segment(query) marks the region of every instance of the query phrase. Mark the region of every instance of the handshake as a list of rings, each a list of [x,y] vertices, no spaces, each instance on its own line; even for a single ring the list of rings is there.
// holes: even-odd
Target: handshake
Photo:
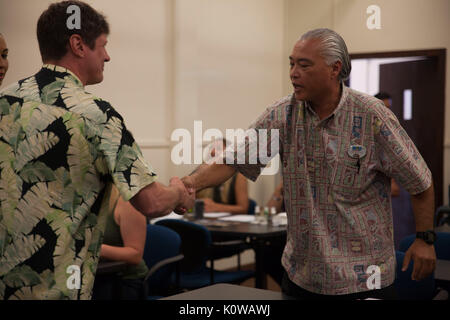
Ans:
[[[189,209],[193,208],[195,203],[195,187],[194,180],[191,176],[187,176],[179,180],[178,176],[170,179],[170,187],[174,188],[179,191],[180,197],[179,201],[174,211],[174,212],[178,214],[182,214],[186,213]]]

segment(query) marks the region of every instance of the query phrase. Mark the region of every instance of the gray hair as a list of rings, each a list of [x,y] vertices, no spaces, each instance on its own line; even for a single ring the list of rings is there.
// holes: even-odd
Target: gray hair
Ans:
[[[342,67],[341,71],[339,75],[339,80],[344,81],[348,79],[350,75],[351,69],[351,63],[350,59],[345,42],[339,34],[332,30],[325,28],[320,28],[309,31],[302,35],[299,40],[316,39],[320,40],[321,46],[321,54],[324,58],[327,64],[330,65],[338,61],[342,62]]]

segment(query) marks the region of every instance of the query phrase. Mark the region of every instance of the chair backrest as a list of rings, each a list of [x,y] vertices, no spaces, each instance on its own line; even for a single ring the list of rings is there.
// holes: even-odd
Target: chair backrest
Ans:
[[[163,226],[148,224],[147,229],[146,241],[144,251],[143,258],[148,268],[150,269],[157,263],[165,259],[173,257],[180,253],[181,239],[177,233],[169,228]],[[157,270],[147,281],[150,292],[154,292],[166,287],[175,269],[175,265],[167,265]]]
[[[396,278],[394,284],[396,288],[398,295],[401,300],[432,300],[435,292],[435,284],[434,273],[425,279],[420,281],[415,281],[411,279],[411,276],[413,268],[413,263],[410,263],[407,270],[403,272],[402,270],[403,260],[405,256],[405,252],[396,251],[396,260],[397,264],[396,271]]]
[[[435,247],[436,255],[437,259],[450,260],[450,233],[444,232],[436,232],[437,237],[436,241],[434,245]],[[399,250],[400,251],[405,253],[415,240],[416,236],[417,235],[413,234],[402,239],[400,243]]]
[[[184,256],[184,258],[180,264],[180,268],[181,272],[195,272],[200,270],[205,264],[210,251],[212,241],[210,231],[204,226],[187,221],[178,219],[164,219],[156,222],[156,225],[161,225],[169,228],[177,232],[181,238],[181,252]]]

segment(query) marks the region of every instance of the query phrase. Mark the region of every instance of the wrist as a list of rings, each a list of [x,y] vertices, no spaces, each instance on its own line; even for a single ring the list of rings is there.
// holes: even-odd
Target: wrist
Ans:
[[[435,243],[436,239],[436,233],[432,230],[429,230],[421,232],[416,232],[416,239],[420,239],[422,240],[429,245],[433,245]]]

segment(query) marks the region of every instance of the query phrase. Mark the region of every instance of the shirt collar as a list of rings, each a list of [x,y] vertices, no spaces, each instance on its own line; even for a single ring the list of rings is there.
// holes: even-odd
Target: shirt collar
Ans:
[[[331,118],[337,115],[337,114],[343,106],[344,105],[348,95],[348,87],[341,83],[341,86],[342,90],[340,99],[338,105],[330,115],[326,118],[320,121],[320,122],[324,122],[323,121]],[[316,112],[315,112],[309,104],[305,101],[303,101],[303,103],[306,109],[312,114],[317,116]]]
[[[68,75],[69,76],[65,77],[66,80],[70,80],[78,86],[82,88],[84,88],[84,86],[81,80],[70,70],[64,67],[51,64],[44,64],[43,67],[52,71],[64,73],[67,73]]]

